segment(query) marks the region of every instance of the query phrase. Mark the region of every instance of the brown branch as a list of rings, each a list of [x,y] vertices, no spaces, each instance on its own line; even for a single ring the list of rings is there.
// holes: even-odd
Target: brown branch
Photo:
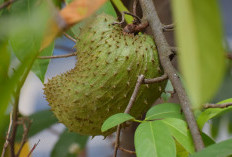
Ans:
[[[136,15],[137,15],[137,8],[138,0],[134,0],[133,5],[133,14]]]
[[[22,119],[22,123],[24,131],[20,147],[16,155],[16,157],[20,157],[19,156],[23,147],[27,141],[29,129],[30,129],[31,123],[30,119],[29,119],[25,117],[23,118]],[[28,123],[28,125],[26,125],[25,121],[29,122]]]
[[[0,5],[0,10],[7,7],[11,4],[15,2],[17,0],[11,0],[7,1]]]
[[[227,53],[227,58],[231,60],[232,60],[232,53]]]
[[[168,78],[167,74],[163,74],[162,76],[156,78],[148,79],[144,79],[142,83],[145,84],[151,84],[159,82],[161,82],[168,79]]]
[[[19,97],[19,93],[17,92],[15,93],[18,93],[16,97],[13,110],[12,125],[12,130],[11,135],[9,139],[10,147],[11,157],[15,157],[15,139],[18,126],[17,122],[18,120],[18,109]],[[18,88],[17,90],[19,90]]]
[[[132,107],[134,102],[135,102],[136,98],[137,95],[140,87],[144,79],[144,75],[140,75],[138,78],[136,85],[131,97],[128,105],[124,112],[125,113],[129,113]]]
[[[144,19],[145,17],[147,21],[148,19],[149,24],[151,27],[159,55],[160,61],[165,73],[167,74],[174,88],[177,93],[180,100],[180,104],[184,114],[190,130],[194,143],[196,151],[199,151],[204,148],[204,144],[193,113],[190,107],[191,105],[185,90],[183,86],[176,70],[173,66],[169,58],[168,54],[172,53],[170,48],[164,36],[163,31],[163,26],[159,18],[155,7],[152,0],[140,0],[141,7],[143,11]]]
[[[33,148],[32,148],[27,156],[27,157],[31,157],[30,156],[35,149],[38,145],[40,141],[40,139],[38,142],[34,144]]]
[[[117,24],[121,24],[120,25],[124,23],[125,21],[125,14],[132,16],[137,22],[138,20],[138,23],[141,23],[141,19],[136,15],[132,13],[125,11],[124,10],[121,14],[122,16],[122,20],[119,22],[114,22],[113,25]]]
[[[41,59],[50,59],[61,58],[65,58],[75,56],[78,54],[76,53],[73,53],[64,55],[50,56],[39,56],[36,58]]]
[[[76,49],[72,48],[62,45],[55,45],[55,49],[61,49],[65,51],[71,52],[75,52],[75,50]]]
[[[114,153],[113,157],[117,157],[117,151],[120,144],[120,137],[121,125],[118,125],[117,128],[116,135],[116,139],[114,149]]]
[[[226,108],[230,106],[232,106],[232,103],[224,103],[222,104],[206,104],[204,107],[205,109],[210,108]]]
[[[78,41],[66,33],[64,31],[63,33],[65,36],[66,37],[71,40],[75,43]]]
[[[6,156],[5,155],[5,153],[9,143],[9,138],[12,127],[12,123],[13,119],[12,121],[13,113],[12,111],[10,114],[10,121],[8,129],[6,136],[6,140],[4,144],[1,156],[2,157]]]
[[[167,32],[175,30],[174,29],[174,24],[169,24],[171,25],[163,25],[163,29],[162,27],[163,31],[163,32]]]
[[[124,152],[131,154],[136,154],[136,152],[134,151],[128,150],[124,148],[119,146],[118,149]]]
[[[140,75],[137,80],[137,82],[134,90],[131,97],[126,109],[125,109],[124,113],[129,113],[132,107],[134,102],[135,102],[136,98],[137,95],[140,87],[144,79],[144,75]],[[117,151],[119,147],[120,143],[120,135],[121,125],[118,125],[116,135],[116,139],[114,151],[114,157],[118,156],[117,155]]]

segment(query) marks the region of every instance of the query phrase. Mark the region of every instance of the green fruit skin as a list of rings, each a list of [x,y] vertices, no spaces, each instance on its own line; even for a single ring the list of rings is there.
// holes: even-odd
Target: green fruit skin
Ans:
[[[122,33],[122,27],[111,24],[116,21],[115,18],[105,14],[99,15],[84,27],[81,31],[77,41],[77,57],[78,61],[75,67],[69,71],[60,75],[54,77],[45,84],[45,92],[44,92],[52,110],[60,122],[64,123],[67,127],[71,131],[86,135],[109,135],[113,130],[103,133],[101,131],[101,127],[104,121],[110,116],[117,113],[124,112],[132,94],[139,75],[142,74],[147,78],[154,78],[162,75],[160,68],[156,47],[153,40],[150,36],[142,34],[136,35]],[[142,85],[139,91],[135,102],[131,110],[130,114],[138,118],[146,111],[147,111],[157,98],[159,98],[164,88],[166,81],[159,83],[146,85]]]

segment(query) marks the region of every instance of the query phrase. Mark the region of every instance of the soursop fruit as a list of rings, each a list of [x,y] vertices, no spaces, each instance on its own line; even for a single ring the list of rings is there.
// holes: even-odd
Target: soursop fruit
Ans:
[[[75,132],[86,135],[105,135],[113,132],[101,133],[101,127],[104,121],[110,116],[117,113],[123,112],[128,104],[136,83],[138,77],[141,73],[147,78],[154,78],[162,75],[158,58],[156,47],[153,40],[150,36],[143,34],[136,35],[124,33],[119,25],[113,25],[111,24],[117,20],[113,17],[102,13],[92,20],[82,28],[76,44],[77,52],[77,62],[74,68],[67,72],[54,77],[45,84],[44,92],[52,110],[61,123],[65,124],[69,130]],[[140,89],[136,100],[131,110],[130,114],[136,117],[140,116],[144,113],[161,94],[161,93],[166,83],[165,81],[160,83],[147,85],[142,85]]]

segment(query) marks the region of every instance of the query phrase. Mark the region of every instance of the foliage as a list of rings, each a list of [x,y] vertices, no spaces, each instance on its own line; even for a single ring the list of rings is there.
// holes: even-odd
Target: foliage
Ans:
[[[197,122],[198,120],[198,124],[200,128],[201,129],[202,129],[205,123],[209,120],[216,117],[221,115],[229,111],[231,111],[232,108],[230,107],[226,108],[210,108],[203,111],[198,117]],[[232,102],[232,98],[225,100],[218,103],[219,104],[227,103],[231,103]]]
[[[119,113],[117,114],[116,114],[107,119],[103,124],[101,130],[103,132],[107,131],[107,130],[116,126],[126,121],[134,119],[135,118],[130,115],[126,113]]]
[[[79,154],[81,153],[81,152],[84,148],[87,142],[88,138],[88,136],[83,136],[76,133],[70,133],[69,131],[65,130],[60,136],[60,137],[58,141],[55,145],[51,154],[51,157],[75,157]]]
[[[207,1],[193,0],[188,1],[182,0],[173,0],[173,6],[174,18],[176,22],[176,29],[177,41],[179,49],[179,53],[178,57],[180,60],[180,66],[183,76],[186,87],[194,108],[201,108],[201,105],[209,101],[214,95],[220,84],[222,80],[225,69],[225,61],[222,38],[222,32],[221,19],[219,11],[218,0],[205,0]]]
[[[231,142],[232,144],[232,139],[230,139],[216,144],[214,144],[199,152],[195,153],[192,155],[190,156],[193,157],[213,157],[211,156],[216,157],[227,157],[227,156],[232,154],[232,146]]]
[[[80,26],[87,22],[89,16],[95,17],[98,14],[104,12],[113,16],[117,16],[115,8],[120,12],[128,10],[120,0],[112,0],[112,2],[104,0],[94,0],[97,5],[93,3],[82,8],[79,5],[82,0],[65,0],[67,7],[60,9],[62,5],[61,1],[55,0],[48,2],[44,0],[17,0],[7,7],[0,10],[0,100],[0,145],[2,148],[6,133],[7,127],[9,123],[9,109],[17,107],[17,100],[21,89],[27,76],[30,71],[34,72],[43,83],[50,59],[42,60],[36,58],[39,56],[52,56],[55,43],[55,39],[65,28],[68,34],[75,38],[79,36],[79,30]],[[223,32],[222,28],[218,2],[215,0],[208,0],[204,1],[196,0],[172,0],[172,6],[176,28],[176,34],[178,50],[178,58],[180,62],[181,75],[192,104],[193,111],[197,112],[196,119],[201,131],[207,121],[217,118],[231,111],[231,107],[223,108],[215,108],[203,109],[204,104],[211,101],[221,83],[225,70],[226,64],[223,43]],[[195,153],[193,141],[188,127],[179,104],[169,103],[164,103],[151,107],[147,112],[144,120],[139,120],[126,113],[119,113],[108,118],[101,127],[103,132],[128,121],[140,123],[135,132],[135,143],[136,152],[138,157],[154,157],[173,156],[183,157],[187,156],[196,157],[203,157],[213,156],[224,157],[232,154],[232,143],[231,139],[218,143],[202,132],[201,133],[206,148],[199,152]],[[65,129],[65,131],[59,135],[59,138],[52,151],[51,156],[71,157],[79,154],[86,144],[88,140],[88,136],[83,136],[75,133],[71,133]],[[57,123],[57,120],[52,113],[48,110],[35,113],[28,117],[32,122],[28,136],[31,137]],[[16,137],[17,142],[21,140],[24,131],[23,126],[19,125]],[[55,7],[59,8],[61,17],[66,20],[66,25],[53,17],[57,14]],[[232,97],[217,103],[219,104],[228,103],[232,103]],[[131,16],[125,15],[126,23],[132,23],[133,19]],[[166,102],[170,98],[170,94],[163,93],[162,97]],[[165,91],[173,91],[170,81]],[[218,123],[213,123],[213,128],[219,127],[219,120]],[[7,1],[0,0],[0,5]],[[216,134],[216,128],[212,134]],[[76,14],[76,10],[81,11]],[[20,63],[15,63],[16,59]],[[232,125],[229,125],[230,130]]]

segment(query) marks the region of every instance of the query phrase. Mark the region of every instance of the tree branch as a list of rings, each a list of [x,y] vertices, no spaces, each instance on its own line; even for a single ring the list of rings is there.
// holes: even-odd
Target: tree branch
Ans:
[[[128,105],[124,112],[125,113],[129,113],[136,99],[137,94],[138,94],[139,89],[144,79],[144,75],[140,75],[138,78],[135,88],[131,97]]]
[[[131,97],[126,109],[125,109],[124,113],[129,113],[132,107],[134,102],[135,102],[136,98],[137,95],[140,87],[144,79],[144,75],[140,75],[137,80],[137,82],[134,90]],[[117,151],[119,147],[120,141],[120,135],[121,125],[118,125],[116,135],[116,139],[114,151],[114,157],[118,156],[117,155]]]
[[[11,157],[15,157],[15,146],[14,148],[15,144],[15,140],[18,124],[17,125],[18,117],[18,110],[19,96],[19,92],[16,97],[15,102],[13,108],[14,106],[13,110],[12,125],[12,130],[11,135],[9,139],[10,147]]]
[[[68,52],[75,52],[76,51],[75,48],[71,48],[67,46],[61,45],[57,45],[56,43],[55,48],[56,49],[61,49]]]
[[[17,0],[11,0],[7,1],[0,5],[0,10],[7,7],[11,4],[15,2]]]
[[[5,155],[5,153],[9,143],[9,138],[12,127],[12,122],[13,122],[12,118],[13,116],[13,112],[11,112],[10,115],[10,121],[8,129],[6,136],[6,140],[4,144],[1,156],[2,157],[6,156]]]
[[[152,0],[140,0],[141,7],[143,11],[144,19],[145,17],[148,21],[151,27],[152,31],[158,51],[161,64],[164,70],[164,71],[168,76],[174,88],[177,93],[180,100],[181,107],[183,111],[190,130],[194,143],[196,151],[199,151],[204,148],[204,144],[193,113],[190,107],[191,105],[186,93],[183,87],[180,79],[175,68],[173,66],[169,59],[169,55],[167,55],[172,53],[170,48],[163,34],[163,26],[157,14],[157,12]]]
[[[232,53],[227,53],[227,58],[231,60],[232,60]]]
[[[116,134],[116,138],[114,150],[114,155],[112,156],[117,157],[117,151],[120,144],[120,137],[121,125],[118,125],[117,128]]]
[[[27,141],[29,129],[30,129],[31,123],[30,119],[26,118],[28,117],[23,117],[25,118],[22,118],[22,124],[20,125],[23,125],[24,132],[23,135],[20,147],[16,155],[16,157],[20,157],[19,156],[21,152],[23,147]],[[28,125],[24,122],[27,121]]]
[[[232,106],[232,103],[224,103],[222,104],[206,104],[204,107],[205,109],[210,108],[225,108],[231,106]]]
[[[75,43],[78,41],[66,33],[64,31],[63,33],[65,36],[66,37],[71,40]]]
[[[32,148],[27,156],[27,157],[31,157],[30,156],[35,149],[38,145],[40,141],[40,139],[38,142],[34,144],[33,148]]]
[[[50,56],[39,56],[36,58],[41,59],[50,59],[61,58],[65,58],[75,56],[78,54],[76,53],[73,53],[64,55]]]
[[[119,149],[124,152],[131,154],[136,154],[136,152],[134,151],[128,150],[124,148],[119,146],[118,149]]]
[[[133,5],[133,14],[136,15],[137,15],[137,8],[138,0],[134,0]]]
[[[168,78],[167,74],[163,74],[162,76],[155,78],[149,79],[145,79],[143,80],[143,84],[151,84],[159,82],[161,82],[168,79]]]

